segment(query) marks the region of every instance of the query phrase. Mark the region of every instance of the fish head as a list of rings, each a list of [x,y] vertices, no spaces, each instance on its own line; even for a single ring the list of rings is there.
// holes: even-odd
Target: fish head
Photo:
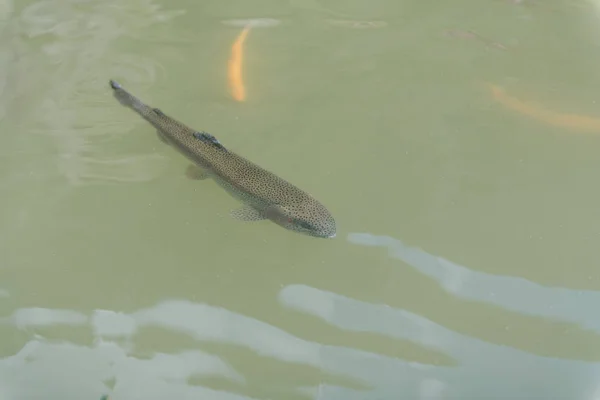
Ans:
[[[267,217],[279,225],[287,229],[311,236],[323,238],[334,238],[336,235],[336,223],[332,215],[323,205],[316,201],[308,201],[292,204],[271,206],[266,212]]]

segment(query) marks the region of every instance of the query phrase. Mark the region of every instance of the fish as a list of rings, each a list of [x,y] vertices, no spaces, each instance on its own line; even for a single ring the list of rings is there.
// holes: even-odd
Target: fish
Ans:
[[[493,98],[502,104],[503,106],[544,123],[567,129],[585,132],[600,132],[600,119],[592,116],[583,115],[553,111],[546,108],[539,104],[523,101],[506,93],[502,87],[491,83],[483,82],[491,93]]]
[[[159,138],[177,150],[192,162],[185,172],[188,177],[197,180],[212,179],[233,197],[242,203],[241,207],[230,211],[230,217],[242,221],[254,221],[269,220],[288,230],[318,238],[334,238],[336,234],[336,221],[328,209],[311,195],[278,176],[236,153],[221,143],[215,136],[204,131],[197,131],[168,115],[159,109],[146,104],[126,90],[121,84],[111,79],[109,83],[115,98],[123,105],[134,111],[156,128]]]
[[[237,101],[243,102],[246,98],[246,91],[242,77],[243,45],[252,25],[250,24],[245,27],[236,39],[231,50],[231,56],[228,63],[228,77],[233,98]]]

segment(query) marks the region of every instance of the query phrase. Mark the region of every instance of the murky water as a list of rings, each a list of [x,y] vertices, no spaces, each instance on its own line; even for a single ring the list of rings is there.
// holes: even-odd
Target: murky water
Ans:
[[[600,398],[600,273],[598,267],[600,139],[599,85],[600,4],[583,0],[546,1],[462,0],[457,2],[297,0],[284,1],[32,0],[0,0],[0,222],[0,399],[98,399],[106,393],[114,400],[155,399],[540,399],[591,400]],[[186,179],[187,160],[159,140],[150,125],[114,101],[107,83],[110,78],[118,80],[139,97],[198,130],[207,130],[229,147],[317,196],[335,215],[339,229],[335,240],[316,239],[284,230],[269,222],[244,223],[231,219],[228,212],[239,204],[212,182]],[[245,98],[232,98],[227,65],[237,36],[249,24],[241,68]]]

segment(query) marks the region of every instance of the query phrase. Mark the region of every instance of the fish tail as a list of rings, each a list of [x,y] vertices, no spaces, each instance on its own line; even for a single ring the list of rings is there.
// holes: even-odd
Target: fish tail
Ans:
[[[121,84],[113,80],[109,80],[110,87],[113,89],[113,93],[116,99],[122,104],[133,109],[144,117],[147,118],[152,115],[153,111],[152,107],[149,106],[123,88]]]

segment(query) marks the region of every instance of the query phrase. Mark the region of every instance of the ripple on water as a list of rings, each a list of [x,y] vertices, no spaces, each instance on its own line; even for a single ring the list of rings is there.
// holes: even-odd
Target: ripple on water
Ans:
[[[5,94],[9,79],[10,64],[12,60],[11,56],[8,51],[0,52],[0,118],[4,117],[9,102],[10,96],[9,94]]]
[[[31,308],[24,308],[17,310],[9,317],[4,319],[5,321],[13,324],[19,329],[24,329],[32,327],[52,326],[60,324],[74,326],[82,325],[88,322],[88,317],[81,313],[72,310],[62,309],[51,309],[39,307],[33,307]]]
[[[389,357],[344,346],[326,345],[301,338],[263,321],[222,308],[200,303],[173,299],[128,313],[106,310],[95,310],[91,317],[83,313],[61,309],[27,308],[17,310],[1,322],[22,329],[27,329],[52,326],[91,326],[95,334],[95,343],[105,343],[109,340],[130,339],[145,328],[158,327],[174,333],[182,333],[202,342],[217,342],[222,345],[251,350],[256,356],[269,359],[273,362],[302,365],[323,371],[323,383],[334,379],[338,384],[363,390],[372,385],[387,384],[397,381],[400,374],[407,381],[431,370],[430,366],[413,369],[413,364]],[[220,375],[239,382],[245,382],[245,376],[227,367],[220,370]],[[161,368],[155,379],[171,378],[178,368]],[[146,368],[139,368],[142,361],[132,356],[126,358],[137,367],[132,372],[142,373]],[[0,359],[0,387],[2,374],[3,360]],[[160,357],[179,357],[175,354]],[[117,368],[112,371],[122,370]]]
[[[133,357],[128,349],[114,342],[98,341],[90,346],[84,346],[64,341],[57,343],[38,337],[29,341],[14,355],[0,360],[0,398],[14,399],[21,398],[81,398],[98,400],[110,393],[110,398],[158,400],[163,399],[207,399],[230,400],[252,400],[252,398],[224,391],[215,390],[189,383],[192,378],[215,377],[229,381],[243,382],[241,374],[220,357],[197,350],[186,350],[172,354],[166,353],[154,352],[142,358]]]
[[[154,59],[134,54],[121,54],[114,58],[109,71],[110,75],[116,79],[122,78],[129,83],[133,83],[137,85],[149,85],[155,82],[160,78],[166,75],[166,70],[163,65]],[[103,82],[103,90],[109,87],[105,78]],[[106,75],[102,75],[104,78]]]
[[[12,13],[13,9],[13,1],[11,0],[1,0],[0,3],[0,21],[6,21]]]
[[[142,155],[132,155],[121,157],[108,157],[104,158],[96,157],[79,157],[76,161],[69,158],[68,156],[63,158],[63,168],[71,184],[79,186],[81,185],[115,183],[134,183],[151,181],[161,174],[165,169],[165,159],[159,155],[146,154]]]
[[[20,29],[25,36],[48,35],[49,40],[39,45],[41,52],[27,53],[25,62],[42,75],[43,68],[52,68],[52,77],[49,81],[47,92],[37,94],[39,104],[33,106],[32,114],[38,116],[31,129],[54,139],[59,153],[56,159],[58,171],[73,185],[96,183],[127,183],[148,181],[159,175],[166,165],[166,159],[152,152],[117,154],[105,145],[117,134],[130,131],[135,124],[139,123],[128,114],[117,111],[121,106],[113,98],[108,87],[108,79],[112,78],[135,84],[140,90],[158,80],[166,71],[155,59],[132,54],[112,54],[112,45],[120,37],[155,24],[159,24],[184,12],[180,11],[163,11],[150,0],[134,0],[132,5],[113,0],[109,0],[97,5],[83,8],[77,6],[76,2],[50,1],[37,2],[25,8],[20,16]]]
[[[252,19],[230,19],[221,21],[223,24],[231,26],[240,27],[247,27],[249,26],[255,28],[260,27],[265,28],[277,26],[281,24],[281,20],[270,18],[254,18]]]
[[[356,29],[369,29],[382,28],[388,26],[387,22],[383,21],[367,21],[353,20],[331,19],[324,20],[331,25],[337,27]]]
[[[51,1],[46,2],[36,2],[26,7],[22,12],[20,16],[20,20],[23,30],[31,37],[42,35],[47,33],[51,33],[53,29],[63,16],[62,14],[65,11],[64,7]]]

